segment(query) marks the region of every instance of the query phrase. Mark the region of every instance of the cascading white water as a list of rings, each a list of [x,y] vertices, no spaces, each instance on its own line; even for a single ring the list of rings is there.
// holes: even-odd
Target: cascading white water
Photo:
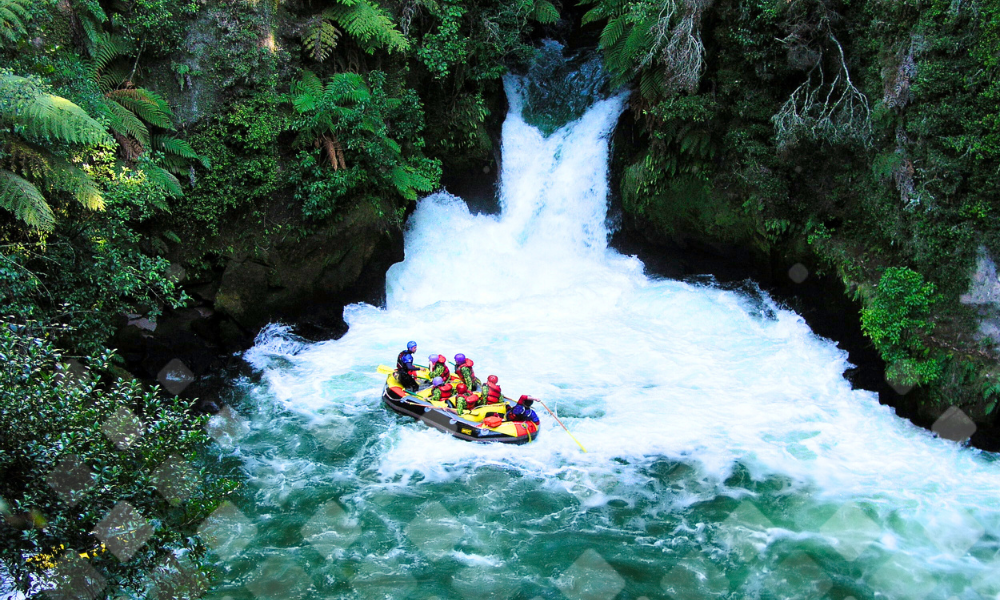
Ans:
[[[336,342],[282,345],[288,331],[273,327],[245,357],[263,375],[260,384],[245,383],[242,405],[255,431],[240,447],[261,513],[294,513],[320,488],[373,530],[339,556],[353,557],[369,571],[420,574],[421,554],[405,534],[412,513],[393,504],[438,502],[463,515],[471,540],[454,553],[455,566],[436,561],[422,577],[440,581],[441,596],[464,590],[450,578],[491,577],[501,571],[531,589],[563,589],[569,568],[585,548],[594,549],[618,568],[628,592],[694,598],[722,595],[709,573],[723,573],[733,597],[773,597],[776,573],[788,573],[781,597],[858,596],[969,598],[1000,593],[995,543],[1000,535],[1000,468],[993,456],[939,439],[897,417],[870,392],[852,390],[843,376],[847,354],[811,332],[802,318],[762,297],[754,298],[711,286],[646,277],[641,263],[607,248],[608,137],[625,102],[621,95],[597,101],[581,118],[546,137],[523,120],[519,79],[506,80],[511,109],[503,127],[502,213],[472,216],[462,200],[441,192],[422,199],[407,224],[404,261],[387,272],[387,308],[353,304],[344,311],[351,330]],[[430,353],[465,353],[476,362],[477,375],[497,374],[506,395],[533,394],[555,409],[589,452],[584,454],[542,409],[542,436],[527,447],[469,444],[387,412],[380,404],[379,364],[390,364],[409,339],[419,342],[418,364]],[[702,574],[690,587],[673,588],[669,575],[681,567]],[[524,540],[553,548],[556,557],[530,554]],[[496,514],[509,515],[501,534],[485,534]],[[735,551],[743,538],[755,541],[750,556]],[[481,473],[494,473],[500,482],[476,487]],[[305,438],[317,440],[306,453],[298,448]],[[588,542],[562,542],[567,531]]]

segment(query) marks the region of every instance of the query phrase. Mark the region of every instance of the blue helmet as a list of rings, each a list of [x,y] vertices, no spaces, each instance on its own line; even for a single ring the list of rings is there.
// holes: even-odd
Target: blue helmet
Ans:
[[[415,350],[418,344],[414,341],[409,341],[407,344],[407,350],[411,352]]]
[[[456,365],[460,365],[464,363],[466,360],[466,358],[464,354],[459,353],[455,355],[454,360]]]
[[[435,377],[432,381],[432,385],[435,386],[439,386],[443,384],[443,379],[440,377]]]

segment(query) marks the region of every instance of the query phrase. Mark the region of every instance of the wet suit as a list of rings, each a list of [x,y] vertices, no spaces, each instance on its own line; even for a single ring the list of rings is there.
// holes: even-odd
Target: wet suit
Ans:
[[[540,422],[539,418],[533,409],[523,407],[525,406],[519,404],[508,410],[507,415],[509,420],[517,422],[530,421],[534,422],[537,426]]]
[[[404,350],[398,355],[396,369],[396,378],[402,386],[412,392],[418,391],[419,386],[414,377],[415,373],[415,369],[413,363],[413,353],[408,350]]]

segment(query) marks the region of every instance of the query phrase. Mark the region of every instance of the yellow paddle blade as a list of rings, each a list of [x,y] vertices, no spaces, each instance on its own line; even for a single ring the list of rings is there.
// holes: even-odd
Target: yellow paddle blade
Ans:
[[[385,375],[391,374],[394,372],[394,368],[384,365],[379,365],[377,369],[377,372],[381,374],[387,374]]]

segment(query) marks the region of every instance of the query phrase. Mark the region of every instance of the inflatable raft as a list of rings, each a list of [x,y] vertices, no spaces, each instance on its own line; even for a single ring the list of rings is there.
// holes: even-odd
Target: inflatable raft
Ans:
[[[539,431],[534,422],[515,422],[504,420],[496,427],[488,427],[484,421],[491,416],[498,416],[505,419],[507,409],[514,405],[507,399],[502,403],[481,405],[461,415],[446,402],[428,400],[432,388],[424,384],[417,392],[410,394],[397,380],[394,374],[389,374],[382,397],[384,403],[397,413],[420,420],[426,424],[446,432],[457,438],[468,441],[524,444],[537,439]],[[427,372],[418,372],[418,379]]]

